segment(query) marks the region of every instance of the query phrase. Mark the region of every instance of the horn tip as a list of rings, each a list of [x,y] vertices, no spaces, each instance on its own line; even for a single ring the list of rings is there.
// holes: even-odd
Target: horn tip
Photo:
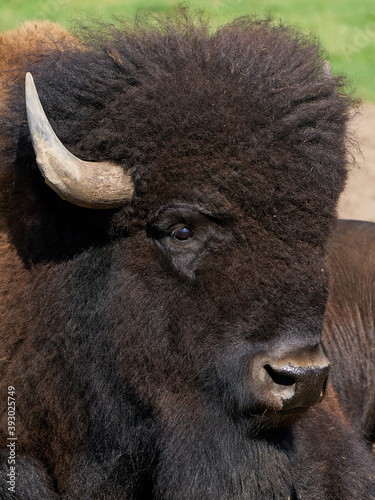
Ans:
[[[31,73],[29,72],[27,72],[25,76],[25,78],[26,84],[34,82],[33,81],[33,77]]]
[[[25,76],[25,86],[26,98],[28,101],[28,96],[34,95],[36,93],[36,89],[33,77],[31,73],[29,72],[27,72]]]

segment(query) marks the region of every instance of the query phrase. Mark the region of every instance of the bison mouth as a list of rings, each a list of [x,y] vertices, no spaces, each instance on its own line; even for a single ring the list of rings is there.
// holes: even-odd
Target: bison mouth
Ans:
[[[241,412],[240,417],[245,426],[251,428],[251,433],[259,434],[263,431],[268,431],[274,429],[290,427],[301,419],[308,411],[311,407],[298,407],[293,409],[276,411],[272,410],[265,410],[262,412],[247,411]],[[237,415],[237,421],[238,419],[238,413]]]

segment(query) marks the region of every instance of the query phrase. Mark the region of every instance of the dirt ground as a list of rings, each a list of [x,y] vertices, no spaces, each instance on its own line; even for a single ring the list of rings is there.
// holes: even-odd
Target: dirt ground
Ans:
[[[369,220],[375,222],[375,104],[366,103],[361,106],[359,115],[352,122],[351,127],[356,137],[360,147],[361,152],[356,152],[355,156],[357,165],[352,169],[345,189],[341,197],[339,205],[339,217],[349,219]]]

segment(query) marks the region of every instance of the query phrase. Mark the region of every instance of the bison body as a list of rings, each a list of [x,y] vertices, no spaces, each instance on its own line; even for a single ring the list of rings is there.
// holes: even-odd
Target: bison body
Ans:
[[[183,11],[175,18],[130,26],[102,27],[93,33],[87,29],[80,41],[56,40],[51,49],[26,59],[24,68],[7,72],[1,85],[7,95],[0,120],[2,191],[2,252],[1,393],[5,401],[9,390],[16,393],[16,442],[10,439],[6,407],[1,429],[2,459],[1,498],[13,498],[9,476],[9,441],[16,444],[16,498],[214,500],[290,498],[303,500],[373,498],[375,493],[374,462],[356,426],[343,411],[333,387],[327,381],[329,364],[320,341],[329,289],[329,273],[326,247],[335,225],[336,202],[346,179],[345,132],[351,101],[341,93],[342,82],[322,72],[322,57],[315,44],[281,25],[276,27],[269,21],[239,20],[213,33],[201,18],[194,21]],[[98,169],[94,178],[103,179],[106,167],[126,173],[127,199],[104,210],[90,207],[90,192],[80,201],[77,192],[64,201],[49,186],[62,195],[71,175],[45,139],[53,134],[33,119],[34,91],[29,77],[27,125],[23,82],[26,71],[32,71],[42,105],[57,136],[73,154],[89,163],[70,158],[82,176],[86,169]],[[48,168],[61,168],[58,178]]]
[[[330,359],[334,361],[329,378],[337,390],[346,413],[359,433],[371,443],[375,442],[375,387],[373,383],[375,379],[375,328],[374,324],[375,312],[374,308],[375,224],[369,222],[353,221],[339,221],[338,226],[328,245],[328,250],[332,281],[326,315],[323,336],[324,344],[328,350]]]

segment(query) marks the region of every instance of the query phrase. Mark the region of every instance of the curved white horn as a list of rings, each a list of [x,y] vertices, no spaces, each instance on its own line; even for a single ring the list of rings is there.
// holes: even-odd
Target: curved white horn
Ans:
[[[133,195],[134,187],[130,175],[119,165],[108,162],[93,162],[80,160],[67,150],[55,134],[45,114],[39,99],[32,75],[27,72],[25,84],[27,119],[38,166],[48,185],[64,199],[74,204],[88,208],[103,209],[119,207],[130,201]]]

